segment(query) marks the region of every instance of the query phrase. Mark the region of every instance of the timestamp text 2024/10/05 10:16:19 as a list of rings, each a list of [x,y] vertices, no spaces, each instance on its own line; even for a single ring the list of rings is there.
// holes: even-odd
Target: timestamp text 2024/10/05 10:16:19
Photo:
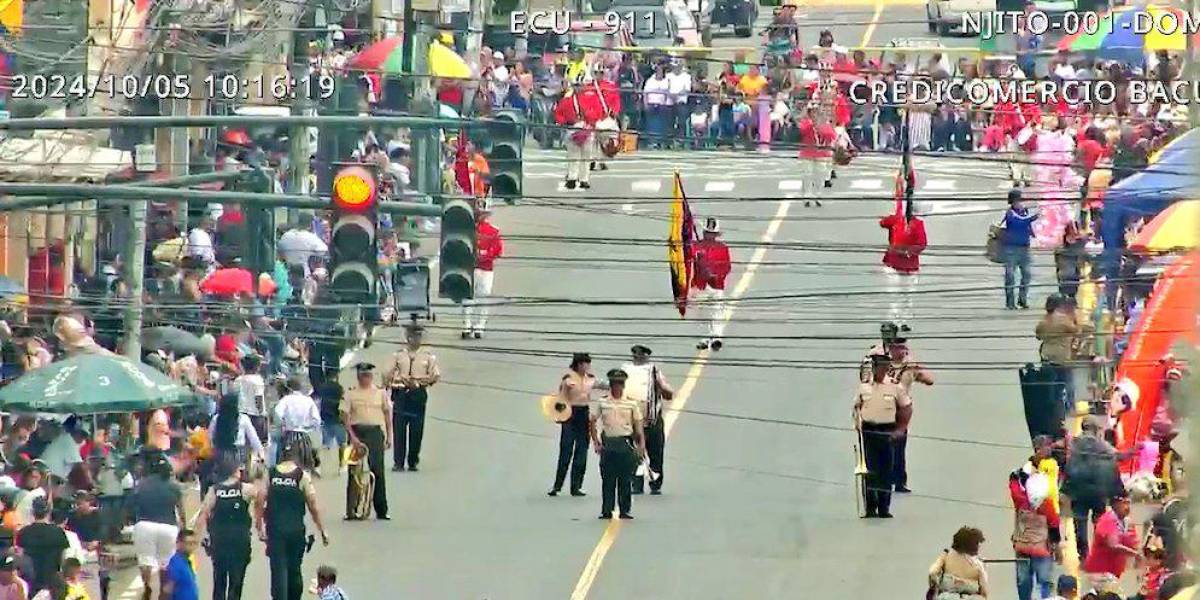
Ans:
[[[322,100],[332,97],[336,90],[335,78],[328,75],[306,75],[296,79],[287,75],[245,78],[234,75],[208,75],[197,81],[187,74],[168,75],[160,74],[143,76],[110,74],[98,77],[59,74],[41,75],[12,75],[10,97],[16,99],[47,100],[90,99],[100,97],[128,100],[145,99],[177,99],[210,98],[220,100],[246,100],[256,98],[281,101],[303,97]]]
[[[1037,10],[1028,12],[1014,11],[968,11],[963,13],[961,19],[961,30],[967,35],[979,35],[985,38],[1018,33],[1024,30],[1036,35],[1055,33],[1069,36],[1079,34],[1089,35],[1114,33],[1117,28],[1128,30],[1138,35],[1155,34],[1170,36],[1181,34],[1193,35],[1200,31],[1200,19],[1184,11],[1159,11],[1137,10],[1124,19],[1106,18],[1101,14],[1089,11],[1085,12],[1069,11],[1056,16]]]

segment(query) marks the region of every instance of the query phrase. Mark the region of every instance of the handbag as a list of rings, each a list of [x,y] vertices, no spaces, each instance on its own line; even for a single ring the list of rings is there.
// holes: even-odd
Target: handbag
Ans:
[[[1051,555],[1048,542],[1049,538],[1049,532],[1046,517],[1031,510],[1021,509],[1016,512],[1014,519],[1014,531],[1012,537],[1014,551],[1020,555],[1043,558]]]
[[[989,227],[987,236],[985,254],[988,260],[993,263],[1002,264],[1004,263],[1003,249],[1002,242],[1004,227],[994,224]]]
[[[942,565],[938,572],[936,579],[929,584],[925,596],[925,600],[934,600],[938,597],[941,581],[945,573],[945,561],[949,551],[944,549],[942,559]]]

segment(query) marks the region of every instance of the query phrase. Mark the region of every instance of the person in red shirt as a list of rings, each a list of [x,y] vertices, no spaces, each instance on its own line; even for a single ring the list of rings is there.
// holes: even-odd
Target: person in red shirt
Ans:
[[[890,320],[906,325],[913,316],[913,297],[918,281],[918,274],[920,267],[920,255],[928,245],[923,221],[912,213],[912,203],[908,202],[908,210],[903,214],[898,211],[881,219],[880,227],[888,230],[888,247],[883,257],[887,282],[887,289],[890,300]]]
[[[476,236],[477,254],[474,278],[473,299],[464,301],[462,305],[463,311],[463,328],[461,334],[462,339],[472,338],[480,339],[485,328],[488,314],[486,300],[491,294],[493,289],[495,260],[503,256],[503,240],[500,230],[490,222],[491,208],[490,199],[481,199],[477,205],[477,229]]]
[[[719,328],[723,307],[725,281],[731,270],[731,262],[729,248],[719,237],[721,233],[718,220],[709,216],[706,221],[702,240],[696,244],[693,262],[693,300],[697,301],[700,309],[706,313],[707,329],[707,337],[697,344],[698,349],[711,349],[719,352],[723,344],[719,337]]]
[[[800,149],[802,192],[805,206],[822,206],[820,199],[825,183],[831,171],[833,153],[832,149],[836,136],[836,132],[830,123],[824,118],[818,119],[815,108],[811,103],[797,125],[799,135]]]
[[[1130,508],[1130,498],[1122,491],[1111,499],[1110,508],[1096,523],[1094,533],[1095,540],[1082,566],[1083,575],[1088,584],[1088,588],[1101,593],[1107,591],[1119,591],[1118,583],[1126,568],[1131,557],[1140,559],[1137,530],[1129,520]]]
[[[594,137],[595,124],[605,117],[600,95],[594,88],[590,74],[588,74],[583,83],[576,84],[557,104],[554,111],[555,124],[566,128],[567,171],[566,189],[589,189],[590,165],[592,158],[592,151],[595,146]]]

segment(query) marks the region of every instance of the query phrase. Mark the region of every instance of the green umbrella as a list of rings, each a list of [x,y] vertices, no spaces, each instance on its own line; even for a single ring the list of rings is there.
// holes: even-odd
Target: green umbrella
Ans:
[[[86,354],[55,362],[25,374],[0,390],[0,409],[9,412],[36,412],[66,414],[93,414],[150,410],[163,407],[187,404],[194,401],[194,395],[186,388],[147,365],[114,355]]]

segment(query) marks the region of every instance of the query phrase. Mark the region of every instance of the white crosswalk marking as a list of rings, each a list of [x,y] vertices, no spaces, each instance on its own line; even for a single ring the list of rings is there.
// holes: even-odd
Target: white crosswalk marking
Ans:
[[[778,183],[778,189],[782,191],[797,191],[803,189],[803,182],[799,180],[783,180]]]
[[[559,180],[555,189],[560,192],[564,192],[568,190],[567,189],[565,181],[564,181]]]
[[[956,185],[956,180],[950,179],[929,179],[925,181],[924,186],[920,189],[923,191],[947,191],[955,189]]]
[[[634,207],[632,203],[625,203],[627,204],[623,204],[621,208],[623,212],[628,213],[633,213],[634,211]]]
[[[997,184],[997,189],[1006,190],[1013,189],[1013,185],[1011,181],[1003,181]]]
[[[879,190],[883,188],[883,180],[874,178],[872,179],[856,179],[850,182],[850,189],[857,190]]]
[[[731,192],[734,188],[734,181],[710,181],[705,184],[704,192]]]
[[[640,180],[632,183],[631,187],[633,191],[652,192],[656,192],[660,190],[662,186],[662,180]]]

